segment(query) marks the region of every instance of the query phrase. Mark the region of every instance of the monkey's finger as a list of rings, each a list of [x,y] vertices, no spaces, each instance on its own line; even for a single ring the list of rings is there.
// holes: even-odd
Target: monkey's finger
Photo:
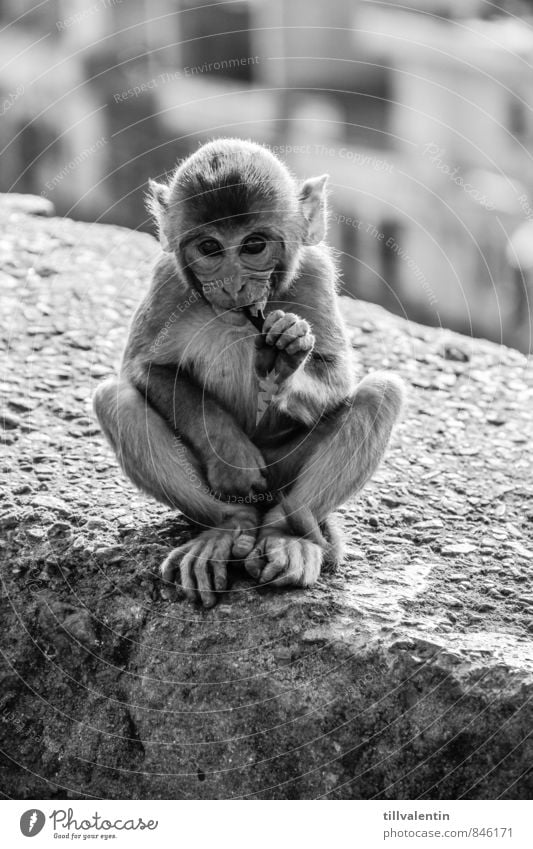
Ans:
[[[295,540],[291,546],[290,551],[290,561],[287,570],[272,581],[272,585],[279,587],[288,586],[294,586],[305,587],[314,584],[319,577],[322,560],[322,551],[314,544],[307,541]]]
[[[267,549],[268,563],[261,575],[260,583],[270,582],[274,585],[279,586],[297,583],[299,578],[303,573],[304,564],[300,544],[296,539],[288,539],[283,542],[274,537],[270,545]]]
[[[243,513],[241,516],[237,515],[234,521],[234,534],[231,549],[231,554],[235,559],[240,560],[244,559],[251,551],[255,545],[258,528],[255,522],[255,515],[252,519],[248,513]]]
[[[287,563],[286,559],[280,551],[280,554],[274,558],[269,557],[268,562],[262,571],[259,579],[259,583],[263,584],[274,580],[278,575],[283,574],[287,567]]]
[[[280,336],[286,332],[301,320],[293,313],[286,313],[274,323],[266,334],[266,340],[267,344],[272,345],[276,344]]]
[[[265,341],[267,345],[274,346],[278,338],[292,323],[293,316],[289,314],[288,321],[286,315],[276,321],[265,335]]]
[[[271,578],[261,576],[260,583],[261,584],[268,582],[272,587],[294,586],[298,586],[302,585],[303,568],[296,564],[292,564],[287,568],[286,568]]]
[[[269,563],[262,571],[258,579],[259,585],[270,584],[275,585],[279,576],[284,575],[284,567],[277,564],[273,564]]]
[[[279,349],[285,349],[296,340],[300,340],[306,338],[309,334],[309,326],[307,322],[302,320],[298,320],[293,324],[282,331],[276,342],[276,347]]]
[[[263,334],[266,334],[275,322],[282,318],[285,315],[284,311],[277,309],[268,314],[263,325]]]
[[[315,338],[311,333],[297,338],[285,347],[285,353],[292,356],[300,352],[305,353],[309,352],[314,346],[315,342]]]

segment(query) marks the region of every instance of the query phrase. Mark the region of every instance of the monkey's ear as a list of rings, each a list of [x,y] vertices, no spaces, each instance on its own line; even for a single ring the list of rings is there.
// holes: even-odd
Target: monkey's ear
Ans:
[[[160,244],[163,251],[170,253],[171,249],[166,228],[167,224],[167,214],[170,195],[170,190],[168,185],[162,184],[149,179],[149,192],[146,203],[148,209],[154,217],[158,228]]]
[[[300,205],[303,216],[307,224],[307,231],[305,241],[306,244],[311,245],[317,244],[323,240],[326,234],[327,224],[326,213],[327,215],[326,186],[329,176],[323,174],[322,176],[306,180],[302,185],[299,197]]]

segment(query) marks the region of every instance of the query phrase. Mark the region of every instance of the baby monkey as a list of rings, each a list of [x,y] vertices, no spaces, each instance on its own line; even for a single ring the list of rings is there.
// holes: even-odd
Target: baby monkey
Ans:
[[[199,526],[198,536],[171,552],[162,565],[163,580],[178,584],[187,598],[211,607],[226,588],[228,563],[240,560],[256,582],[281,587],[308,587],[317,580],[323,563],[340,563],[342,544],[329,515],[364,486],[379,464],[402,405],[402,384],[394,375],[375,373],[356,384],[352,351],[339,310],[335,269],[330,250],[324,243],[327,216],[326,175],[299,183],[269,150],[250,141],[223,139],[207,143],[178,166],[168,185],[151,182],[149,206],[158,224],[162,255],[155,268],[151,287],[133,318],[119,376],[100,384],[94,396],[95,412],[124,472],[141,490],[183,513]]]

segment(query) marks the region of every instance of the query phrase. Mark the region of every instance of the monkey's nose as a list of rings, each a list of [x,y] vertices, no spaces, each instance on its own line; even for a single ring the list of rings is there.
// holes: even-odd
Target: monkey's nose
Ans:
[[[225,293],[234,296],[240,292],[244,286],[246,281],[238,277],[232,277],[224,278],[222,284],[222,288]]]

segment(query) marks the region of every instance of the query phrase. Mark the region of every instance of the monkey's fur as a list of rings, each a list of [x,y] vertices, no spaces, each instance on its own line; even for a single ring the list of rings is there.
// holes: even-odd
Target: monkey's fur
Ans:
[[[324,560],[340,561],[339,540],[328,516],[364,485],[380,463],[402,404],[402,384],[394,375],[376,372],[355,385],[355,369],[336,294],[336,274],[329,248],[323,242],[326,226],[326,176],[298,184],[282,163],[264,147],[234,138],[207,143],[179,166],[168,185],[152,183],[149,205],[157,221],[164,254],[157,264],[150,290],[133,318],[119,376],[100,385],[94,396],[95,411],[125,473],[143,491],[186,514],[203,528],[195,539],[172,552],[161,566],[164,580],[178,583],[186,597],[210,607],[227,585],[227,564],[242,559],[249,574],[261,584],[307,587],[317,580]],[[259,380],[272,365],[276,381],[273,397],[262,420],[256,426]],[[261,335],[249,318],[266,314]]]

